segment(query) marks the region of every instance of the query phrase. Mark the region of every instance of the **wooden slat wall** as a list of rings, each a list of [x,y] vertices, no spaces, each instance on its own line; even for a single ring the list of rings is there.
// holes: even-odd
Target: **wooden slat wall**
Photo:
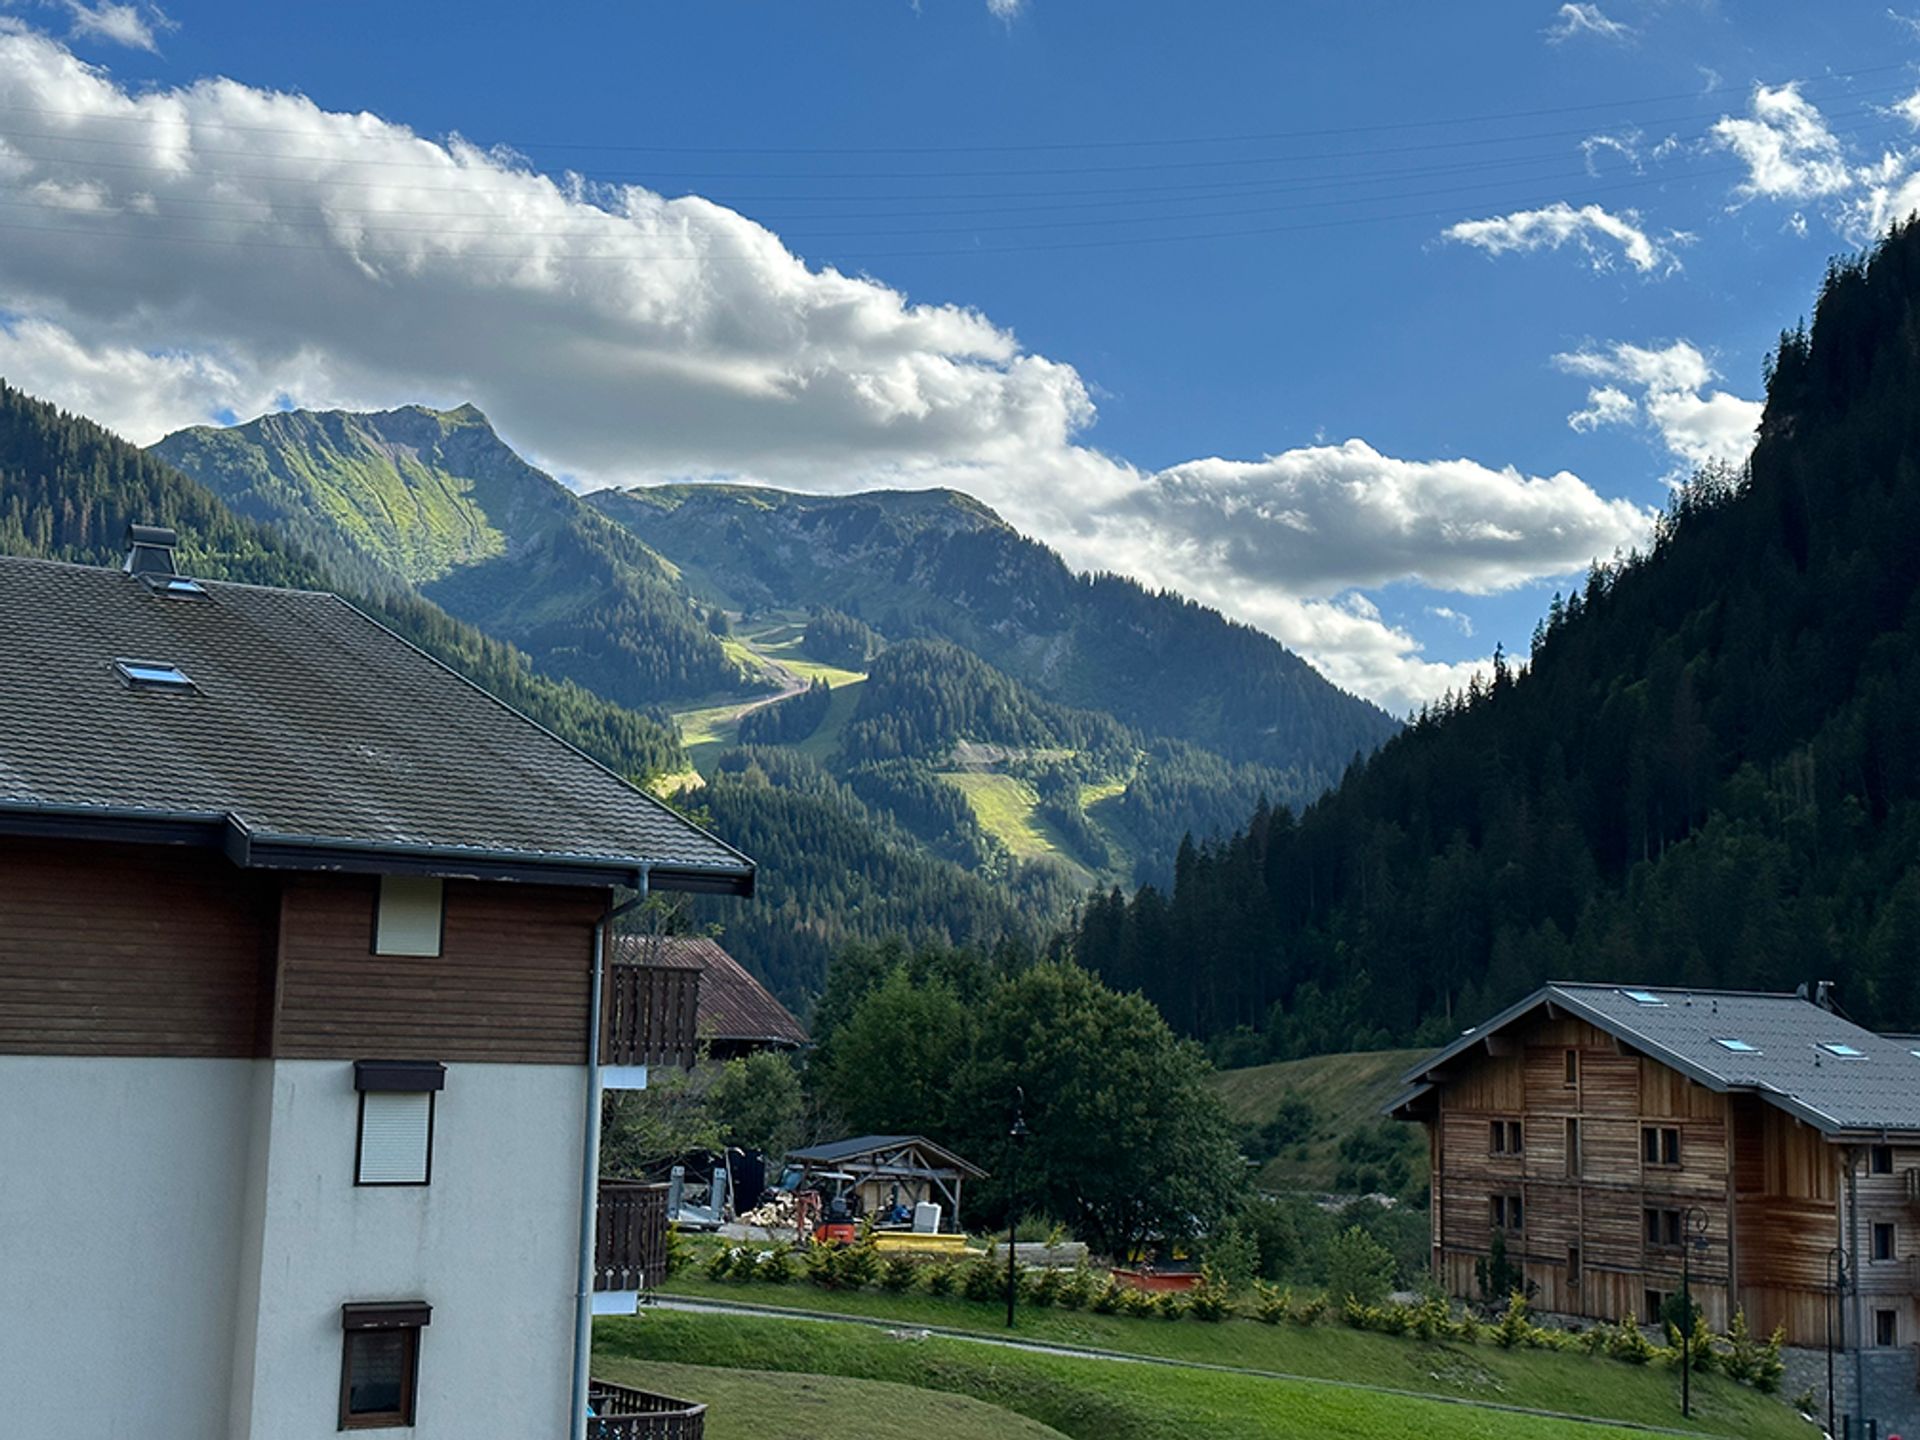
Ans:
[[[1715,1326],[1727,1323],[1730,1240],[1728,1111],[1725,1098],[1617,1045],[1611,1036],[1576,1019],[1541,1017],[1523,1032],[1500,1037],[1502,1054],[1472,1056],[1440,1093],[1435,1129],[1438,1273],[1454,1294],[1474,1295],[1473,1261],[1489,1252],[1488,1199],[1492,1194],[1521,1192],[1526,1212],[1525,1234],[1509,1241],[1509,1254],[1522,1262],[1543,1309],[1610,1319],[1643,1312],[1645,1291],[1679,1289],[1679,1255],[1645,1245],[1644,1209],[1698,1206],[1708,1215],[1708,1251],[1694,1257],[1695,1291]],[[1642,1123],[1676,1125],[1681,1131],[1681,1166],[1673,1169],[1641,1164]],[[1494,1118],[1522,1120],[1525,1152],[1519,1157],[1489,1154],[1489,1125]],[[1567,1120],[1579,1123],[1579,1172],[1569,1173]],[[1568,1249],[1580,1248],[1582,1279],[1574,1286],[1567,1275]],[[1577,1054],[1576,1083],[1566,1083],[1566,1051]]]
[[[370,950],[378,883],[366,876],[293,875],[286,878],[281,927],[281,976],[273,1029],[273,1054],[291,1058],[348,1058],[385,1054],[449,1060],[584,1064],[590,996],[589,958],[594,924],[605,909],[601,891],[448,881],[442,955],[430,959],[373,955]]]
[[[235,869],[203,851],[0,838],[0,1053],[217,1057],[252,1057],[260,1046],[263,1013],[270,992],[276,882]]]

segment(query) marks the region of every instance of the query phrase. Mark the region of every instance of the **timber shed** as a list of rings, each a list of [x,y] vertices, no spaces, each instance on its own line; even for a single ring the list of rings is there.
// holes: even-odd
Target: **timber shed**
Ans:
[[[925,1137],[909,1135],[868,1135],[788,1152],[789,1171],[798,1170],[801,1185],[819,1189],[826,1198],[844,1197],[852,1203],[856,1215],[880,1218],[899,1206],[910,1212],[916,1203],[930,1200],[942,1206],[942,1226],[955,1227],[964,1179],[985,1177],[986,1172]]]

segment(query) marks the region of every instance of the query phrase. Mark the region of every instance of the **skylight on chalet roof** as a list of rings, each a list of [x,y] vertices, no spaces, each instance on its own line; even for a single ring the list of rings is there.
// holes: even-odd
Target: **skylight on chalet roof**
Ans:
[[[1746,1054],[1756,1054],[1760,1053],[1757,1047],[1741,1039],[1734,1037],[1715,1037],[1715,1043],[1727,1050],[1732,1052]]]
[[[1637,1004],[1649,1006],[1663,1006],[1667,1003],[1658,996],[1646,990],[1628,989],[1620,991],[1625,997]]]
[[[195,684],[178,666],[165,662],[125,658],[115,660],[115,669],[129,685],[135,688],[169,690],[193,690]]]
[[[183,599],[205,599],[208,593],[199,582],[189,577],[174,575],[150,575],[145,578],[149,586],[155,593],[168,598]]]
[[[1866,1053],[1851,1045],[1841,1042],[1822,1042],[1816,1047],[1829,1054],[1842,1058],[1866,1058]]]

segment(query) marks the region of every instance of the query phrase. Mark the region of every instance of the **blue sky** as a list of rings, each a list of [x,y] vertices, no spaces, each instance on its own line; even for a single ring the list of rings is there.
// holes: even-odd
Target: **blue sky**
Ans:
[[[1439,5],[1162,5],[1064,0],[588,6],[130,5],[12,3],[0,41],[0,374],[149,441],[177,425],[287,404],[480,403],[517,445],[578,485],[717,475],[821,489],[936,483],[972,490],[1073,560],[1176,586],[1280,635],[1339,680],[1399,709],[1458,680],[1497,640],[1520,651],[1559,578],[1640,535],[1672,478],[1705,456],[1740,457],[1772,338],[1806,311],[1828,255],[1852,251],[1920,191],[1920,27],[1882,5],[1740,7],[1697,0]]]

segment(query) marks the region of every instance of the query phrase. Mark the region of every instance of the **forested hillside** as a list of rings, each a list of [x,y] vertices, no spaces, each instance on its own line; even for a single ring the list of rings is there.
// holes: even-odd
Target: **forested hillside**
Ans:
[[[978,501],[951,491],[889,492],[833,497],[729,486],[677,486],[597,493],[588,499],[674,563],[700,598],[732,608],[829,608],[859,619],[893,641],[932,635],[962,646],[1046,698],[1081,709],[1103,711],[1143,734],[1181,740],[1236,761],[1256,761],[1290,773],[1285,800],[1304,802],[1335,781],[1356,753],[1369,752],[1397,728],[1377,707],[1338,690],[1271,637],[1170,593],[1153,593],[1122,577],[1076,575],[1048,548],[1021,535]]]
[[[885,815],[812,762],[785,749],[738,749],[729,753],[704,788],[681,797],[682,804],[697,805],[716,832],[757,860],[763,882],[753,901],[703,897],[690,905],[693,920],[722,924],[730,951],[749,961],[763,981],[796,1006],[808,1003],[824,986],[829,959],[849,941],[904,937],[916,944],[963,945],[986,951],[1013,937],[1030,943],[1049,929],[1077,895],[1054,868],[1000,863],[990,875],[976,874],[923,851]]]
[[[1152,888],[1090,905],[1076,938],[1080,957],[1118,987],[1143,987],[1175,1023],[1239,1060],[1449,1035],[1551,976],[1772,989],[1833,977],[1850,1012],[1878,1027],[1920,1028],[1920,498],[1920,235],[1910,224],[1865,258],[1830,269],[1810,328],[1784,334],[1770,369],[1759,443],[1744,474],[1703,474],[1676,496],[1649,554],[1596,570],[1542,621],[1524,667],[1499,660],[1486,680],[1427,713],[1300,818],[1263,808],[1234,840],[1182,851],[1171,895]]]
[[[341,576],[321,558],[264,524],[237,516],[207,489],[85,419],[67,415],[0,382],[0,553],[100,564],[119,563],[125,526],[131,521],[172,525],[180,531],[183,567],[206,578],[336,590],[430,653],[623,774],[640,777],[677,770],[684,764],[676,739],[665,725],[569,683],[540,676],[516,648],[488,637],[398,585],[355,585],[360,571]]]
[[[411,587],[453,614],[524,650],[542,671],[589,687],[621,705],[641,707],[743,686],[748,678],[679,590],[673,569],[623,528],[611,524],[507,446],[472,405],[444,412],[413,406],[375,414],[297,411],[271,414],[233,428],[195,427],[168,436],[153,447],[154,453],[211,489],[241,515],[275,525],[361,589]]]

